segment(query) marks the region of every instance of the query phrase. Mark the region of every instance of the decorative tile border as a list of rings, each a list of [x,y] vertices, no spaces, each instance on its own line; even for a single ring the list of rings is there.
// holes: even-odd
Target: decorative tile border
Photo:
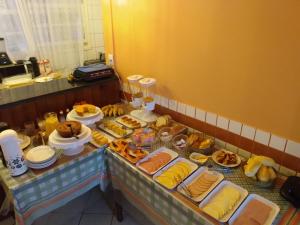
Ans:
[[[237,121],[229,119],[211,112],[207,112],[204,110],[178,101],[174,99],[170,99],[156,94],[152,94],[157,104],[156,111],[161,114],[169,114],[176,120],[192,128],[206,133],[216,138],[217,142],[221,141],[224,143],[226,148],[233,149],[237,148],[237,152],[241,152],[242,155],[248,156],[252,154],[269,156],[275,159],[275,161],[283,167],[282,172],[285,172],[289,170],[294,171],[300,172],[300,143],[295,142],[259,129]],[[128,94],[128,86],[125,82],[123,86],[123,91]],[[221,146],[224,145],[220,142]]]

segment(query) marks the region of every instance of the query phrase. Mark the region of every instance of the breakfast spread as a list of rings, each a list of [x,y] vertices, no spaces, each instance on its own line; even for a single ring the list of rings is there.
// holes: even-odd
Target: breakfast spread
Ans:
[[[159,153],[155,155],[147,160],[141,163],[140,163],[139,167],[143,168],[148,173],[150,174],[156,171],[160,168],[168,163],[172,159],[171,155],[165,152],[159,152]]]
[[[191,173],[191,169],[189,164],[186,162],[182,161],[178,161],[173,165],[168,168],[155,178],[155,180],[161,184],[169,189],[171,189],[175,187],[180,183]]]
[[[261,201],[257,199],[251,199],[245,207],[239,216],[232,224],[235,225],[264,225],[268,219],[270,215],[272,208],[268,205]]]
[[[81,123],[76,121],[64,121],[66,122],[59,123],[56,128],[57,131],[61,137],[68,138],[75,136],[79,134],[80,134],[81,130]]]
[[[151,145],[155,140],[156,133],[153,129],[149,128],[140,128],[135,130],[132,135],[132,141],[136,144],[142,146]]]
[[[139,120],[133,117],[128,115],[124,115],[124,116],[117,118],[116,121],[125,126],[129,128],[134,129],[143,127],[147,125],[147,123]]]
[[[106,137],[100,132],[96,130],[93,130],[92,133],[92,137],[95,142],[100,146],[102,146],[108,144],[109,141],[107,137]]]
[[[133,148],[129,145],[127,141],[123,139],[119,139],[119,140],[114,141],[109,144],[109,148],[116,152],[126,159],[130,162],[134,164],[141,159],[145,157],[148,153],[145,151],[139,148]]]
[[[103,128],[110,133],[111,133],[115,136],[117,135],[119,137],[123,137],[127,135],[128,134],[126,129],[125,129],[120,125],[112,121],[104,121],[102,125],[103,125],[103,126],[99,128]]]
[[[185,189],[184,189],[187,194],[193,198],[200,196],[208,190],[209,190],[212,185],[218,180],[218,176],[208,172],[204,172],[191,183],[192,184],[187,185]]]
[[[264,156],[253,156],[248,160],[246,166],[245,164],[244,169],[245,175],[253,179],[253,180],[257,180],[261,182],[265,182],[265,183],[274,181],[275,180],[277,176],[275,171],[274,168],[276,164],[274,160],[268,157]]]
[[[87,113],[96,113],[96,106],[89,104],[82,104],[80,105],[74,105],[75,112],[76,112],[78,116],[84,116],[86,112]]]
[[[112,104],[108,105],[107,105],[101,108],[102,112],[103,112],[104,116],[110,117],[115,116],[113,117],[117,116],[120,116],[124,114],[125,113],[124,110],[123,106],[119,104],[110,105]]]
[[[228,213],[232,211],[238,202],[240,200],[241,196],[240,192],[235,187],[228,185],[229,186],[224,186],[202,209],[203,211],[214,218],[218,219],[218,220],[225,216]]]

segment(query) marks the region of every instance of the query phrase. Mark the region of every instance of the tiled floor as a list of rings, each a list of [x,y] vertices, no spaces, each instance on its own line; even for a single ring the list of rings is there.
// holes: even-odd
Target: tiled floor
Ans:
[[[146,217],[133,206],[128,202],[124,200],[124,209],[123,216],[124,214],[124,219],[120,224],[114,216],[111,209],[106,202],[103,197],[103,193],[101,193],[98,186],[87,193],[73,200],[62,207],[53,211],[50,213],[36,220],[33,225],[153,225]],[[13,225],[14,223],[13,219],[10,218],[5,221],[0,222],[1,225]],[[108,201],[111,200],[108,194]],[[134,218],[131,216],[134,215]]]
[[[142,218],[138,221],[130,216],[125,210],[124,213],[124,220],[120,224],[113,215],[112,211],[103,198],[101,193],[98,188],[94,188],[89,192],[79,197],[68,203],[64,206],[38,219],[33,225],[97,225],[139,225],[152,224]]]

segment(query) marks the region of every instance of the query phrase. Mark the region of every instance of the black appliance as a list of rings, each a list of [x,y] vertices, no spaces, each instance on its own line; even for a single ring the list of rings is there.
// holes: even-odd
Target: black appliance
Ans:
[[[300,177],[295,176],[292,176],[288,177],[284,184],[282,186],[280,190],[280,194],[287,200],[293,204],[295,208],[300,208]]]
[[[0,38],[0,65],[8,65],[12,64],[12,62],[9,58],[6,51],[5,41],[4,38]]]
[[[73,73],[73,80],[76,81],[91,81],[115,75],[113,68],[103,64],[91,64],[91,65],[80,67],[77,68]]]

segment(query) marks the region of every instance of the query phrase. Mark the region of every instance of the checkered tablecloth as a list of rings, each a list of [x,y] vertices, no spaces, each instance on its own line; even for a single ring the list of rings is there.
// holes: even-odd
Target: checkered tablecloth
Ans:
[[[94,149],[94,150],[67,162],[59,165],[40,174],[36,174],[30,170],[26,173],[18,177],[11,177],[7,169],[0,163],[0,174],[2,182],[10,195],[13,201],[16,217],[16,223],[22,225],[30,225],[37,218],[61,206],[98,185],[104,191],[109,181],[107,176],[106,161],[105,163],[104,149]]]
[[[170,192],[153,181],[152,177],[148,176],[127,161],[116,153],[107,149],[109,168],[111,172],[113,188],[121,191],[125,198],[126,198],[152,220],[156,224],[187,225],[212,224],[220,224],[213,220],[210,220],[189,204],[186,204],[186,201],[182,201],[182,196],[178,197],[179,193]],[[241,168],[233,169],[225,169],[214,164],[210,163],[213,167],[210,169],[218,171],[224,174],[225,179],[233,182],[247,189],[249,193],[256,193],[278,204],[281,210],[273,224],[280,225],[300,225],[300,213],[279,195],[279,187],[276,187],[270,190],[269,189],[259,188],[245,178]]]

